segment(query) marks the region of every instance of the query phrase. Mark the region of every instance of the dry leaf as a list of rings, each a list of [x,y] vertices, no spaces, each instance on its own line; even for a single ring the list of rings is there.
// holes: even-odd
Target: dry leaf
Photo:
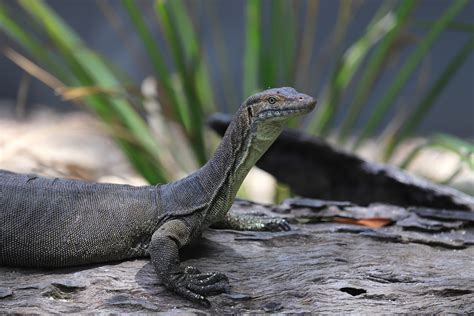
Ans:
[[[375,218],[357,219],[356,219],[336,217],[334,220],[335,222],[344,223],[350,224],[361,225],[373,228],[380,228],[392,223],[392,220],[385,218],[373,217]]]

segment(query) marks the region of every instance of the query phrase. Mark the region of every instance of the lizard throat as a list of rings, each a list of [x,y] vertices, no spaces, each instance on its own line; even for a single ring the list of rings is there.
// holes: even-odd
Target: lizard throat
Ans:
[[[258,160],[279,135],[282,129],[282,124],[278,122],[273,123],[256,125],[255,128],[245,129],[246,133],[238,127],[238,123],[233,126],[232,130],[228,130],[216,152],[209,162],[199,171],[199,181],[209,194],[207,198],[209,207],[206,216],[207,222],[213,222],[224,217],[232,205],[238,190],[248,173]]]
[[[257,127],[256,131],[251,131],[248,141],[244,143],[243,149],[239,156],[238,162],[233,173],[235,178],[234,185],[236,186],[235,191],[239,188],[250,170],[267,150],[276,139],[281,132],[282,128],[281,124],[277,123],[273,124],[268,124]]]

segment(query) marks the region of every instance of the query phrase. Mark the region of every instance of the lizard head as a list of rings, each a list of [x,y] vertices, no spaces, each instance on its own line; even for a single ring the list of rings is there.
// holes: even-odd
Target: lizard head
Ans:
[[[315,99],[307,95],[298,92],[294,89],[290,87],[283,87],[281,88],[276,88],[263,91],[252,96],[247,99],[242,106],[240,115],[246,116],[246,121],[249,123],[250,127],[256,127],[262,125],[267,125],[268,123],[282,125],[289,119],[292,117],[305,114],[311,111],[315,107],[316,101]]]
[[[294,89],[289,87],[284,87],[265,90],[250,97],[242,104],[224,136],[222,143],[217,152],[225,152],[230,148],[234,162],[233,164],[235,177],[233,179],[234,188],[236,191],[250,169],[254,166],[256,162],[277,138],[281,132],[285,124],[290,118],[308,113],[314,109],[316,103],[315,99],[309,96],[298,92]]]

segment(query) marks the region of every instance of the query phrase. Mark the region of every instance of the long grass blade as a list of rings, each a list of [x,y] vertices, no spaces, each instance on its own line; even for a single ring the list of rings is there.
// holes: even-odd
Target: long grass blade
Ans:
[[[261,36],[261,44],[259,76],[259,86],[267,88],[272,87],[294,85],[296,73],[296,53],[297,31],[295,3],[289,0],[275,0],[269,2],[270,8],[269,24],[270,28],[270,35],[268,39],[266,36]],[[288,122],[288,126],[296,126],[298,122],[296,118]],[[267,33],[262,28],[261,33]]]
[[[395,27],[383,38],[371,57],[371,61],[368,65],[360,80],[358,85],[356,86],[354,100],[349,107],[348,112],[343,121],[338,134],[338,142],[343,143],[347,140],[358,119],[375,80],[380,71],[383,64],[394,42],[400,34],[416,4],[416,2],[411,0],[403,0],[400,4],[396,12],[396,18]]]
[[[455,136],[441,133],[442,134],[436,134],[433,138],[433,143],[438,144],[443,144],[445,148],[450,148],[451,150],[456,152],[462,155],[470,155],[474,154],[474,144],[471,143]]]
[[[326,41],[322,46],[320,56],[317,61],[315,67],[316,71],[312,71],[308,81],[311,82],[311,86],[319,86],[321,79],[322,69],[327,65],[331,63],[335,56],[339,56],[344,39],[346,35],[352,17],[360,4],[360,2],[354,1],[339,1],[339,6],[334,27]]]
[[[201,165],[207,161],[207,156],[205,148],[203,129],[203,107],[197,91],[196,85],[197,79],[198,56],[189,56],[194,60],[187,60],[186,52],[184,40],[178,32],[178,22],[172,13],[171,2],[164,0],[159,0],[155,2],[155,11],[160,20],[160,24],[171,49],[173,58],[177,67],[180,81],[181,81],[186,98],[186,105],[189,116],[189,131],[188,136],[191,140],[191,144],[198,160]],[[188,48],[190,55],[194,48],[190,47]]]
[[[237,92],[237,85],[234,79],[235,76],[233,75],[231,65],[229,58],[229,52],[227,46],[226,39],[221,29],[221,23],[219,15],[216,11],[214,4],[208,7],[211,26],[210,31],[212,35],[214,49],[216,53],[218,64],[219,64],[218,71],[219,80],[217,80],[223,92],[223,97],[225,101],[224,110],[234,112],[239,105],[240,99],[240,93]]]
[[[474,31],[474,23],[453,21],[453,22],[448,23],[446,27],[446,30],[452,31],[463,32],[473,33]],[[418,20],[414,22],[415,26],[419,26],[426,29],[432,28],[435,22],[428,20]]]
[[[188,11],[182,0],[167,1],[174,20],[179,22],[175,24],[177,31],[177,36],[181,41],[186,54],[187,62],[196,63],[196,78],[195,82],[197,93],[200,98],[203,109],[209,112],[211,111],[215,111],[214,93],[211,87],[211,80],[203,52],[199,39],[196,33]]]
[[[418,156],[421,152],[423,150],[428,147],[430,146],[429,142],[425,142],[422,144],[418,145],[411,150],[407,155],[400,165],[400,168],[404,169],[408,169],[413,162]]]
[[[67,75],[65,70],[56,62],[57,58],[43,46],[39,40],[35,38],[16,22],[15,19],[10,18],[10,14],[5,6],[0,3],[0,30],[2,30],[21,45],[30,55],[35,57],[41,64],[49,68],[54,75],[65,81],[70,81],[71,79]]]
[[[80,84],[87,86],[99,86],[105,88],[111,88],[119,86],[118,82],[110,71],[95,54],[88,50],[77,35],[42,1],[34,1],[20,0],[19,2],[23,9],[31,15],[44,29],[52,41],[58,48],[65,61]],[[146,176],[154,181],[164,182],[167,178],[159,163],[159,149],[144,121],[126,101],[120,99],[108,98],[98,94],[86,98],[85,103],[92,107],[102,118],[106,122],[112,127],[117,124],[117,119],[123,123],[133,136],[136,142],[150,154],[135,154],[132,144],[120,142],[120,144],[130,155],[132,162],[146,161],[152,165],[144,166],[139,166],[142,171],[147,170]]]
[[[2,52],[5,56],[24,70],[25,72],[41,81],[56,92],[67,87],[64,83],[31,61],[14,50],[10,48],[5,48]]]
[[[317,23],[317,18],[319,11],[319,0],[314,0],[312,1],[307,1],[306,6],[307,6],[306,10],[305,21],[303,27],[301,45],[299,50],[297,66],[296,67],[296,75],[295,84],[298,89],[301,88],[302,91],[306,91],[308,83],[308,80],[306,80],[309,76],[309,68],[313,54],[314,44],[316,39]]]
[[[380,125],[383,119],[390,107],[395,101],[401,90],[428,52],[431,46],[448,24],[468,2],[467,0],[458,0],[453,2],[438,21],[433,26],[433,27],[423,40],[418,45],[414,52],[413,52],[397,74],[393,82],[375,108],[359,136],[354,144],[353,149],[355,150],[362,144],[364,140],[372,135]]]
[[[384,160],[388,160],[392,155],[398,145],[413,133],[434,104],[441,93],[453,77],[462,66],[474,50],[474,35],[470,38],[450,61],[436,81],[422,99],[410,116],[405,120],[398,130],[391,138],[384,151]]]
[[[158,167],[160,165],[149,155],[137,150],[134,140],[130,140],[128,134],[123,134],[118,126],[112,124],[109,128],[117,143],[123,151],[137,171],[141,173],[150,183],[157,183],[165,181],[164,175],[161,175],[154,166]],[[17,52],[9,48],[4,50],[4,54],[16,64],[32,76],[36,78],[54,90],[55,92],[60,93],[67,90],[67,86],[52,75],[28,59]],[[89,107],[98,109],[98,115],[101,111],[101,104],[97,98],[89,97],[86,101]],[[79,100],[72,100],[81,106],[83,104],[76,102]]]
[[[370,22],[365,33],[353,44],[349,47],[337,62],[336,68],[333,72],[329,85],[327,96],[319,106],[319,110],[310,127],[312,133],[319,134],[324,137],[328,134],[334,120],[339,106],[341,96],[343,92],[348,86],[371,48],[382,38],[396,26],[394,14],[390,11],[384,15],[380,13],[386,9],[382,7],[375,15],[374,19]]]
[[[296,75],[295,71],[296,65],[296,60],[297,38],[298,38],[297,31],[297,20],[294,3],[290,0],[286,0],[283,4],[284,13],[283,17],[286,22],[286,29],[282,33],[283,36],[282,41],[282,65],[283,77],[281,85],[292,85],[295,80]],[[281,25],[285,25],[281,21]]]
[[[245,48],[243,66],[243,95],[245,99],[256,91],[259,87],[258,83],[259,81],[259,61],[261,45],[261,2],[258,0],[247,0],[246,5],[246,20],[245,43]]]
[[[259,86],[268,88],[277,86],[281,78],[281,58],[282,54],[281,49],[283,47],[282,43],[278,43],[281,37],[281,23],[283,7],[282,6],[283,0],[276,0],[269,3],[270,20],[269,23],[262,23],[260,31],[261,34],[269,34],[269,36],[260,36],[260,45],[259,78]],[[277,43],[279,49],[275,49],[275,45]]]
[[[185,130],[189,132],[190,128],[190,116],[186,105],[179,101],[173,88],[173,85],[170,78],[170,72],[165,62],[165,59],[163,55],[156,45],[155,41],[150,31],[146,25],[141,13],[137,6],[136,1],[132,0],[122,0],[122,3],[126,10],[133,24],[145,47],[151,62],[167,97],[170,102],[169,103],[177,121],[185,127]]]
[[[140,50],[141,48],[134,44],[133,40],[132,35],[127,28],[126,21],[122,17],[117,7],[113,6],[109,0],[97,0],[96,3],[97,7],[102,15],[110,26],[118,36],[121,41],[120,46],[126,51],[128,56],[132,61],[136,67],[140,69],[140,71],[144,72],[148,72],[148,65],[143,62]]]

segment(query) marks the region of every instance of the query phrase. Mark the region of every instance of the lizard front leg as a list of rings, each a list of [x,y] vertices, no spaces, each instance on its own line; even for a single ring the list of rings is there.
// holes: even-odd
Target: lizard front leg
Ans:
[[[277,217],[270,217],[265,214],[256,212],[253,213],[239,214],[228,212],[222,221],[217,222],[211,225],[213,228],[228,229],[239,230],[262,231],[288,231],[292,229],[285,219]]]
[[[183,220],[172,220],[163,224],[153,235],[148,250],[156,272],[164,285],[178,294],[190,300],[209,307],[210,303],[205,296],[217,295],[228,291],[229,286],[227,277],[221,273],[201,273],[196,267],[191,267],[181,268],[179,260],[179,249],[188,243],[191,235],[191,230]]]

